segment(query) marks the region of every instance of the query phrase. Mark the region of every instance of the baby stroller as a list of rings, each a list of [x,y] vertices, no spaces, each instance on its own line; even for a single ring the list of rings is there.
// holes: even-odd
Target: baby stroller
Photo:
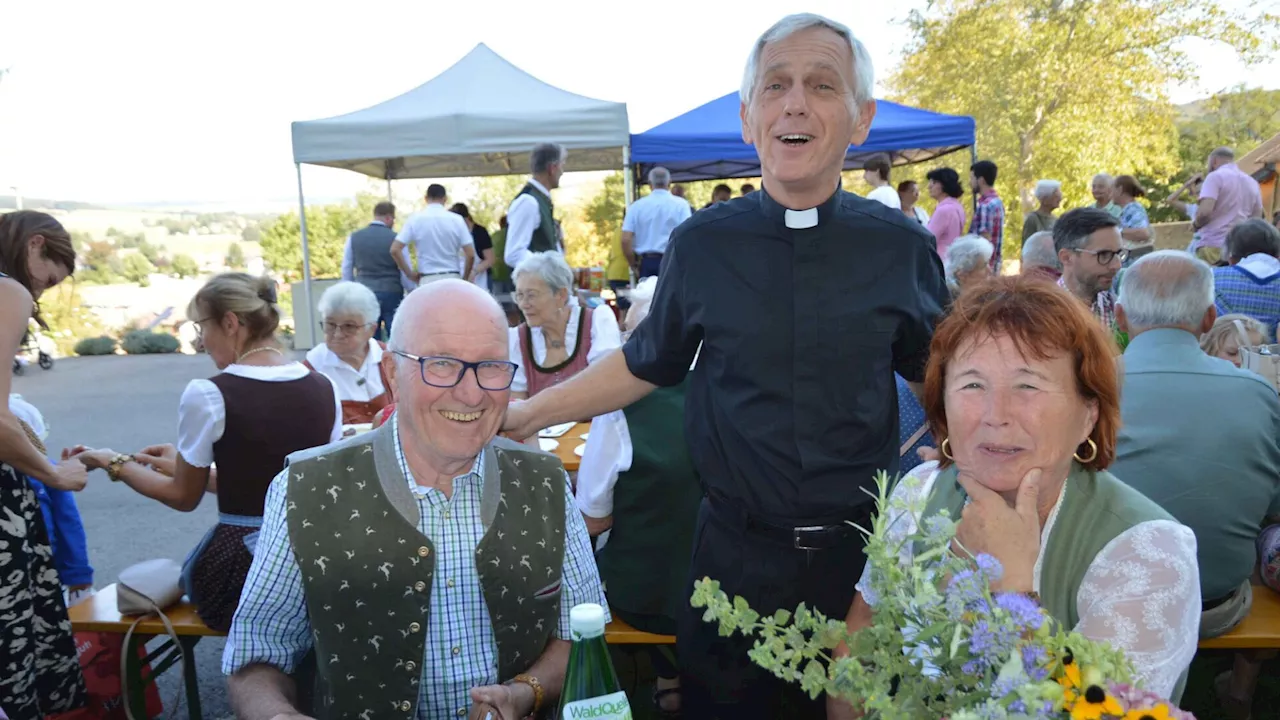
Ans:
[[[52,369],[54,362],[53,356],[42,347],[42,336],[37,332],[33,333],[29,328],[24,336],[18,353],[13,360],[13,375],[22,375],[30,361],[30,357],[34,354],[40,368],[47,370]]]

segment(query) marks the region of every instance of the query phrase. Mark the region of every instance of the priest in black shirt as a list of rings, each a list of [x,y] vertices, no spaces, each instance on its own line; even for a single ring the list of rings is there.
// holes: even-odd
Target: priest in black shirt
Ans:
[[[508,410],[507,428],[520,437],[555,423],[594,416],[626,406],[658,387],[675,385],[691,373],[685,414],[687,440],[705,491],[694,542],[691,576],[716,578],[729,596],[742,595],[762,615],[804,602],[833,618],[846,617],[864,561],[862,537],[846,520],[866,526],[872,507],[865,492],[877,471],[898,472],[896,372],[913,384],[921,381],[934,324],[949,296],[932,235],[898,211],[838,189],[847,146],[865,141],[875,109],[872,66],[863,46],[843,26],[812,14],[786,17],[763,35],[754,47],[742,92],[743,136],[758,149],[764,189],[698,212],[673,232],[649,315],[623,348],[572,379]],[[678,649],[685,714],[697,718],[824,717],[825,708],[751,664],[742,637],[724,638],[691,607],[680,627]]]

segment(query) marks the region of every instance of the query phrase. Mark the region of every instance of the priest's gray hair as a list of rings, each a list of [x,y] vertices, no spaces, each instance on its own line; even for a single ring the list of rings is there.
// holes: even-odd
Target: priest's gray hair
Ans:
[[[947,255],[944,263],[948,280],[955,281],[957,274],[969,272],[983,264],[989,264],[994,252],[994,245],[982,235],[970,234],[957,239],[947,248]]]
[[[663,167],[658,166],[650,170],[648,174],[648,180],[651,187],[656,189],[669,187],[671,180],[670,171]]]
[[[357,282],[344,281],[337,283],[325,290],[318,302],[318,309],[322,321],[326,321],[335,315],[346,314],[354,314],[361,318],[365,324],[376,323],[380,316],[380,305],[375,295],[365,286]]]
[[[542,279],[553,293],[563,289],[568,290],[573,286],[574,280],[573,272],[562,254],[556,251],[528,253],[513,270],[513,282],[526,275],[535,276]]]
[[[862,106],[873,98],[874,67],[867,49],[845,25],[816,14],[800,13],[784,17],[763,33],[756,41],[745,68],[740,94],[741,103],[750,107],[757,85],[760,81],[760,62],[764,49],[768,44],[783,40],[795,33],[814,28],[826,29],[834,32],[848,43],[852,60],[851,76],[855,79],[849,100],[849,109],[856,122]]]
[[[531,173],[535,175],[545,173],[551,165],[560,164],[564,162],[566,155],[565,149],[557,143],[542,143],[537,145],[532,149],[530,157]]]
[[[1160,250],[1140,258],[1125,272],[1118,303],[1123,309],[1132,335],[1139,331],[1164,327],[1185,329],[1197,333],[1207,310],[1215,305],[1213,270],[1207,263],[1188,253],[1177,250]]]
[[[1034,196],[1039,200],[1043,201],[1049,198],[1055,192],[1061,189],[1062,185],[1060,181],[1047,179],[1039,181],[1035,187],[1034,192]]]

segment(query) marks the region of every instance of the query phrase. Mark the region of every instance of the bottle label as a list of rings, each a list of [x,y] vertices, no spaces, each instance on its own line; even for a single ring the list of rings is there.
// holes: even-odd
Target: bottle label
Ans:
[[[631,720],[632,716],[625,692],[621,691],[607,695],[568,703],[564,706],[561,720]]]

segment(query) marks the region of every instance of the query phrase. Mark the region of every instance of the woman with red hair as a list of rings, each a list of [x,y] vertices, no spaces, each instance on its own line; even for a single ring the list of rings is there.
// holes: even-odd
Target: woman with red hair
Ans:
[[[974,287],[959,297],[933,337],[925,381],[924,407],[942,458],[914,468],[893,491],[913,511],[890,520],[893,533],[905,537],[943,509],[959,520],[955,544],[962,555],[990,555],[1000,562],[1004,572],[991,591],[1027,595],[1064,626],[1123,650],[1133,663],[1144,688],[1177,701],[1199,638],[1200,592],[1195,536],[1154,503],[1105,471],[1114,458],[1120,415],[1114,343],[1085,307],[1061,288],[1033,279],[1001,276]],[[871,624],[867,569],[846,621],[854,631]],[[849,707],[835,706],[837,718]]]

